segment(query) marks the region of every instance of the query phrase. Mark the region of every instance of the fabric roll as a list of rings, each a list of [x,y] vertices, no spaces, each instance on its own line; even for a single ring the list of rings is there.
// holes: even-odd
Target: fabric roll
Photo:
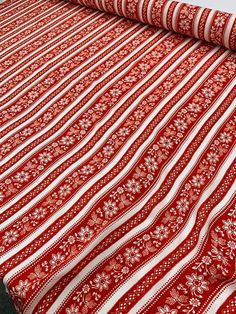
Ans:
[[[177,1],[165,0],[92,0],[68,0],[71,2],[117,15],[162,28],[210,42],[218,45],[222,45],[227,48],[234,50],[236,49],[236,15],[216,10],[205,8],[198,6],[185,3],[181,3]]]

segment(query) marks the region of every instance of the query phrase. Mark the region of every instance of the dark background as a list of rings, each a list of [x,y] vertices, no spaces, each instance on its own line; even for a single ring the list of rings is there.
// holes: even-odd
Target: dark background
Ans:
[[[3,314],[16,314],[16,312],[12,303],[7,294],[4,286],[2,282],[0,282],[0,313]]]

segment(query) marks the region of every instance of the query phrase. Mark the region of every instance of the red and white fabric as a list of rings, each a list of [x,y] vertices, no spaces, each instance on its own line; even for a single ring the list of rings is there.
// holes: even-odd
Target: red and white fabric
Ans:
[[[236,111],[236,17],[231,14],[168,0],[79,0],[66,2],[62,0],[10,0],[0,4],[0,215],[0,276],[19,313],[64,313],[68,314],[91,313],[151,313],[159,314],[234,313],[236,304],[236,228],[235,137]]]

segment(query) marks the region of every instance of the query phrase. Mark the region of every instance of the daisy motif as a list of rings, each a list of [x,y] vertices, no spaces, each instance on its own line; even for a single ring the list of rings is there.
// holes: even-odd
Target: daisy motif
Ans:
[[[18,285],[15,288],[16,293],[20,298],[24,298],[26,297],[26,293],[29,291],[30,285],[29,281],[27,280],[24,281],[20,280]]]
[[[71,194],[71,192],[72,188],[67,184],[59,188],[59,193],[60,197],[64,198],[65,197],[70,194]]]
[[[110,200],[106,201],[108,202],[104,202],[103,211],[104,209],[105,215],[105,216],[109,218],[110,217],[112,217],[117,214],[118,208],[116,205],[116,203],[115,203]]]
[[[127,264],[134,264],[135,262],[139,262],[142,255],[139,253],[139,249],[135,248],[136,247],[132,247],[130,248],[126,248],[124,255]]]
[[[51,161],[52,159],[52,155],[50,153],[44,152],[40,154],[39,155],[39,160],[41,163],[45,163],[45,164]]]
[[[158,164],[156,160],[152,157],[149,156],[145,158],[145,165],[146,165],[148,170],[151,172],[155,172],[158,168]]]
[[[173,309],[171,309],[168,305],[164,305],[163,309],[162,307],[158,307],[158,311],[157,314],[177,314],[177,310]]]
[[[3,240],[5,244],[11,244],[13,242],[17,241],[17,239],[19,236],[18,232],[17,231],[12,229],[13,230],[7,231],[6,231],[3,237]]]
[[[161,241],[165,238],[167,238],[169,233],[168,227],[167,227],[163,225],[159,225],[161,226],[157,226],[154,232],[155,237]]]
[[[140,193],[141,186],[139,182],[134,179],[131,179],[130,181],[129,179],[126,185],[128,191],[134,194],[139,193]]]
[[[95,285],[97,289],[101,292],[108,289],[110,282],[111,284],[110,277],[110,276],[104,272],[100,273],[102,274],[96,274],[96,278],[94,280]]]
[[[66,308],[66,314],[79,314],[79,307],[74,304],[73,304],[68,308]]]
[[[91,239],[93,235],[93,231],[87,226],[84,228],[85,227],[81,227],[79,234],[78,232],[79,237],[82,242],[86,242],[90,240]]]
[[[193,186],[200,188],[205,182],[205,178],[201,175],[197,174],[196,176],[193,176],[192,180]]]
[[[55,253],[57,254],[52,254],[52,258],[49,263],[51,264],[52,268],[54,268],[61,264],[65,259],[65,256],[60,254],[61,253]]]
[[[21,183],[26,182],[28,181],[30,177],[28,173],[24,171],[20,171],[22,172],[18,172],[15,177],[15,179],[16,181]]]
[[[197,293],[201,294],[205,291],[209,289],[208,286],[209,283],[205,280],[203,275],[197,275],[196,273],[192,273],[194,274],[188,275],[186,277],[188,281],[186,283],[188,287],[190,287],[191,292],[195,295]]]

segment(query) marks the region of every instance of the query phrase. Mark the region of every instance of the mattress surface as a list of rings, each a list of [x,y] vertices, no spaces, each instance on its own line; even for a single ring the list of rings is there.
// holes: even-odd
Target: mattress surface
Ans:
[[[19,313],[64,313],[68,314],[91,313],[148,313],[162,314],[233,313],[236,307],[235,255],[236,245],[235,153],[236,65],[236,19],[234,15],[174,1],[158,0],[88,0],[68,1],[9,0],[0,5],[0,239],[0,276]]]

